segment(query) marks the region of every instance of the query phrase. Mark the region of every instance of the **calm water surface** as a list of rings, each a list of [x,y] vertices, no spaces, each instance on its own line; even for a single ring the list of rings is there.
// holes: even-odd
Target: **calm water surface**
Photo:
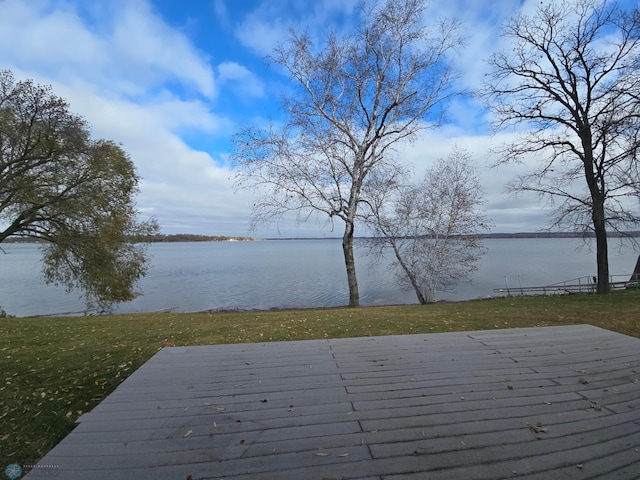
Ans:
[[[340,240],[270,240],[248,242],[167,243],[150,245],[151,262],[148,275],[138,284],[144,295],[131,302],[117,306],[115,311],[120,313],[167,310],[181,312],[226,309],[302,308],[346,305],[349,300]],[[524,286],[545,285],[583,276],[595,276],[595,251],[580,247],[583,241],[573,239],[487,239],[484,244],[488,249],[471,281],[462,283],[452,292],[441,292],[440,298],[446,300],[461,300],[493,296],[493,289],[506,286]],[[81,313],[84,305],[75,292],[67,294],[64,289],[45,285],[42,279],[39,249],[38,245],[3,245],[6,254],[0,253],[0,306],[9,313],[19,316]],[[373,267],[363,248],[356,246],[356,259],[362,305],[375,305],[417,303],[414,292],[400,290],[384,263]],[[619,248],[615,239],[609,253],[611,274],[631,275],[638,253],[629,245]]]

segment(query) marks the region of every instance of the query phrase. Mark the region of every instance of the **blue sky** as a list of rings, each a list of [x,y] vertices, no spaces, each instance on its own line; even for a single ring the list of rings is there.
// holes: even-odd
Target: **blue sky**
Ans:
[[[233,190],[233,173],[227,165],[231,134],[241,125],[278,118],[278,94],[289,85],[287,78],[265,61],[265,55],[286,36],[289,28],[306,29],[317,40],[330,29],[347,30],[353,25],[353,0],[0,0],[0,68],[10,68],[18,79],[27,78],[53,86],[54,92],[68,100],[73,111],[83,115],[93,127],[93,136],[119,141],[131,156],[142,179],[138,206],[144,217],[156,216],[164,233],[194,233],[216,235],[248,235],[252,192]],[[518,167],[487,168],[492,161],[487,150],[501,142],[504,134],[491,136],[485,111],[473,101],[465,100],[452,105],[450,123],[441,129],[426,132],[402,153],[402,160],[420,170],[447,153],[454,143],[469,150],[477,164],[488,201],[485,209],[495,225],[494,231],[534,231],[548,223],[547,212],[532,198],[513,199],[502,191],[505,184],[517,171]],[[515,13],[531,11],[540,0],[432,0],[432,17],[455,16],[464,21],[469,44],[460,52],[461,86],[478,87],[486,70],[484,61],[499,43],[499,29],[503,21]],[[258,236],[340,236],[340,225],[333,232],[329,224],[298,224],[284,220],[279,226],[264,227],[251,234]]]

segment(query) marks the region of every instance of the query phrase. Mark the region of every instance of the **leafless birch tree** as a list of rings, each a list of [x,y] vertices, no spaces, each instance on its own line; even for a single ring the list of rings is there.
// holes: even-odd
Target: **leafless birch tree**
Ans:
[[[449,291],[476,270],[478,261],[484,253],[480,233],[489,229],[489,219],[480,211],[484,201],[484,194],[468,152],[455,147],[447,159],[441,159],[428,170],[422,180],[416,184],[394,184],[385,180],[377,186],[378,195],[372,215],[369,220],[377,236],[370,240],[375,255],[379,256],[381,251],[391,249],[396,260],[391,264],[401,285],[414,290],[421,304],[436,302],[437,291]]]
[[[288,40],[273,52],[270,61],[286,70],[295,89],[283,97],[284,120],[265,129],[253,126],[241,130],[233,138],[235,147],[232,158],[238,170],[239,187],[257,188],[263,194],[254,207],[254,223],[274,221],[288,212],[297,212],[301,221],[315,214],[345,222],[342,243],[349,288],[349,305],[356,306],[360,303],[353,248],[354,230],[362,209],[366,208],[369,194],[366,179],[372,172],[393,176],[398,166],[394,161],[393,147],[400,142],[412,140],[420,129],[438,124],[445,102],[452,94],[452,74],[447,53],[460,44],[457,22],[442,22],[432,28],[425,27],[426,0],[387,0],[381,5],[370,2],[359,5],[360,23],[355,34],[343,36],[329,33],[323,44],[317,48],[305,33],[292,31]]]
[[[560,2],[541,2],[533,16],[516,15],[504,26],[503,39],[509,42],[504,51],[493,55],[490,61],[492,69],[484,94],[488,105],[496,115],[496,127],[517,124],[527,127],[526,132],[500,150],[501,161],[519,161],[526,156],[538,159],[539,168],[530,174],[517,178],[510,186],[512,190],[535,192],[555,206],[554,226],[595,233],[596,243],[598,293],[606,293],[610,291],[607,237],[607,229],[621,230],[639,222],[638,197],[640,190],[640,172],[638,166],[640,130],[640,13],[637,8],[626,12],[616,3],[604,0],[573,0]]]

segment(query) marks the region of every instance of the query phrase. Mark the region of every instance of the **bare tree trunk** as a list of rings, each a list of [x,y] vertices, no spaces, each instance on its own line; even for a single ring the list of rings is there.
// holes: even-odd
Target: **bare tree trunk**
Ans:
[[[597,294],[606,294],[610,292],[609,270],[605,207],[606,191],[603,176],[597,176],[596,171],[600,171],[594,161],[594,154],[592,144],[592,134],[590,130],[581,133],[581,139],[585,157],[583,162],[585,177],[591,197],[591,216],[596,239],[597,281]]]
[[[354,307],[359,306],[359,293],[356,272],[353,242],[354,244],[354,223],[346,221],[345,224],[345,230],[342,243],[347,274],[349,293],[349,306]]]
[[[401,267],[407,275],[412,285],[417,296],[420,304],[424,305],[427,304],[427,300],[423,294],[417,281],[415,273],[408,267],[402,256],[394,239],[391,239],[391,244],[395,255]]]
[[[608,255],[608,247],[606,227],[603,202],[598,200],[594,200],[593,209],[593,221],[596,238],[597,273],[597,293],[602,294],[606,294],[610,292],[609,268]]]
[[[602,294],[610,293],[609,267],[608,262],[608,250],[606,233],[598,235],[596,232],[596,243],[598,278],[597,293]]]

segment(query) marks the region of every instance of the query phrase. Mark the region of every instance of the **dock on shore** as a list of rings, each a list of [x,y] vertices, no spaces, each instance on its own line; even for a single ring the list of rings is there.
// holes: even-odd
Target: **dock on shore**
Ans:
[[[543,286],[509,286],[507,281],[507,286],[502,288],[495,288],[493,293],[505,294],[506,296],[523,295],[544,295],[561,294],[584,293],[595,293],[597,290],[597,283],[594,277],[585,276],[557,283]],[[640,275],[635,274],[630,276],[626,275],[615,275],[610,277],[610,285],[612,290],[622,290],[631,287],[640,287]]]

